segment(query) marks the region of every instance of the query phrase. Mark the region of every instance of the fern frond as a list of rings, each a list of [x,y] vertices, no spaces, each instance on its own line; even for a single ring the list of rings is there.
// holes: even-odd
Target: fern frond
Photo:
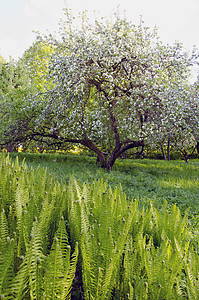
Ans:
[[[27,263],[27,259],[28,258],[24,259],[20,266],[20,268],[15,277],[11,285],[10,292],[11,290],[11,294],[14,299],[23,299],[23,295],[27,293],[28,281],[28,270]]]
[[[78,244],[76,244],[74,252],[70,260],[70,246],[68,245],[68,241],[67,234],[65,228],[64,220],[62,218],[57,232],[47,260],[46,270],[44,278],[44,299],[65,299],[68,297],[71,290],[72,284],[75,274],[78,255]]]
[[[85,299],[109,299],[114,288],[116,288],[116,281],[119,273],[121,260],[128,236],[131,231],[133,219],[137,220],[137,201],[127,202],[126,195],[122,192],[121,188],[112,190],[109,186],[107,190],[107,184],[102,181],[94,181],[92,185],[84,184],[82,188],[72,177],[69,186],[69,195],[68,197],[69,203],[68,217],[71,230],[71,236],[76,239],[79,243],[81,259],[82,274],[84,293]]]
[[[8,225],[6,216],[5,211],[3,208],[0,212],[0,242],[1,240],[0,245],[0,252],[2,252],[5,248],[6,243],[7,245],[7,238],[9,235]]]
[[[44,279],[44,299],[57,299],[60,297],[63,278],[64,270],[63,262],[62,258],[62,254],[59,243],[58,238],[55,237],[54,240],[50,253],[48,257]]]
[[[79,253],[78,247],[78,243],[76,243],[75,248],[75,250],[72,255],[70,262],[70,264],[68,264],[69,260],[68,258],[68,262],[65,265],[67,266],[64,273],[64,279],[62,289],[61,299],[68,299],[70,291],[71,291],[73,280],[75,276],[76,271],[76,267],[78,259],[78,251]],[[65,260],[67,259],[66,257]]]
[[[30,237],[30,241],[22,264],[21,263],[20,269],[15,278],[12,284],[12,292],[18,300],[23,295],[29,294],[31,299],[41,299],[42,287],[42,283],[43,263],[44,257],[42,251],[42,247],[41,236],[38,227],[38,222],[36,218],[33,224],[32,229]]]
[[[15,207],[14,218],[13,222],[14,221],[16,217],[17,224],[16,222],[16,227],[15,229],[17,234],[18,240],[17,251],[17,255],[19,258],[21,254],[22,256],[26,250],[26,249],[28,242],[28,237],[30,233],[29,230],[30,230],[30,226],[28,226],[29,216],[28,211],[24,208],[26,208],[26,203],[28,203],[29,197],[27,189],[24,187],[23,183],[19,183],[16,190],[15,197]],[[9,219],[11,219],[11,215],[10,214]],[[29,223],[32,224],[32,221]]]
[[[199,273],[199,256],[197,252],[198,251],[195,251],[193,247],[191,248],[190,248],[188,253],[187,254],[187,259],[186,259],[184,264],[186,276],[187,288],[187,293],[189,298],[192,299],[197,299],[199,294],[199,283],[198,279]]]
[[[11,240],[8,236],[7,238],[7,244],[8,245],[4,244],[4,251],[1,250],[0,255],[0,294],[5,294],[8,290],[14,277],[14,252],[15,242],[13,238]]]

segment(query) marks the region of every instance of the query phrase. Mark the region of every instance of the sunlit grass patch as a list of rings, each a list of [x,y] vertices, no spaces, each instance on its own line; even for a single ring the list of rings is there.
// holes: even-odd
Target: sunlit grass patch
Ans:
[[[140,159],[128,160],[130,159],[116,161],[112,171],[108,172],[96,164],[96,158],[77,155],[43,154],[29,154],[19,153],[18,156],[21,161],[25,158],[25,160],[29,167],[37,168],[38,165],[48,169],[50,173],[55,175],[57,179],[67,183],[71,175],[82,182],[92,182],[96,179],[102,179],[115,188],[120,183],[129,200],[137,196],[140,200],[140,205],[149,203],[149,201],[153,201],[154,205],[158,207],[162,206],[165,200],[171,205],[176,203],[180,208],[183,214],[190,206],[190,216],[192,216],[194,211],[194,219],[199,211],[199,160],[191,160],[188,164],[183,161],[169,161],[144,159]]]

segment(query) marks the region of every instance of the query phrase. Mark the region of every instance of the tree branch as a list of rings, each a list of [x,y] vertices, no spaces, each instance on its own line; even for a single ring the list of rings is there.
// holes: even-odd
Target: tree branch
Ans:
[[[144,147],[144,141],[131,141],[127,144],[124,143],[124,146],[120,148],[118,155],[119,156],[126,151],[133,148],[138,147]]]

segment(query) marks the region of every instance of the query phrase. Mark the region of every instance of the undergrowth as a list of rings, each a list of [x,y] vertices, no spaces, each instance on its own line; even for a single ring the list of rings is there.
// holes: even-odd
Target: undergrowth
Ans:
[[[66,299],[69,297],[73,279],[75,275],[78,252],[78,248],[76,244],[71,257],[71,248],[68,242],[68,235],[66,231],[64,218],[62,214],[65,207],[66,189],[55,181],[54,177],[49,175],[45,170],[39,167],[35,170],[29,170],[25,164],[19,165],[17,158],[14,163],[7,157],[0,155],[0,295],[1,299]]]
[[[18,159],[13,161],[4,155],[0,155],[0,299],[87,299],[117,300],[122,299],[146,299],[150,300],[159,299],[198,299],[199,293],[199,251],[198,224],[191,222],[189,213],[184,209],[182,214],[178,205],[166,202],[163,196],[164,203],[159,207],[148,198],[148,202],[142,201],[141,195],[135,194],[132,198],[127,197],[122,185],[115,182],[111,186],[110,182],[113,178],[111,174],[102,170],[110,180],[100,179],[83,181],[83,173],[81,180],[74,179],[70,172],[62,177],[63,181],[57,181],[58,171],[54,170],[55,175],[52,175],[52,166],[56,166],[61,157],[53,157],[55,164],[48,163],[51,167],[51,175],[46,169],[39,167],[33,169],[27,166],[24,161],[19,164]],[[135,166],[129,165],[126,161],[115,166],[115,174],[130,174],[134,172],[143,179],[142,173],[157,177],[161,181],[160,172],[168,177],[169,165],[163,164],[162,169],[156,170],[157,162],[149,166],[149,161],[135,161]],[[177,178],[178,184],[188,176],[190,169],[184,171],[180,179],[179,174],[183,165],[176,163],[173,167],[173,178]],[[78,157],[80,165],[93,163],[92,159],[83,161]],[[192,185],[196,177],[192,172],[188,185]],[[70,158],[66,158],[65,165],[69,164]],[[63,164],[63,160],[59,164],[60,169]],[[194,171],[195,166],[191,164]]]

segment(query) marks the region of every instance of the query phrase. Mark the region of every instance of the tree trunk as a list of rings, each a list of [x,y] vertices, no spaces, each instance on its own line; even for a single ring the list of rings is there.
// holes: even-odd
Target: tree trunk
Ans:
[[[81,142],[81,144],[85,146],[96,153],[97,155],[97,161],[102,163],[102,167],[106,169],[107,167],[107,163],[106,161],[107,155],[104,155],[104,153],[89,139],[85,136]]]
[[[113,151],[108,161],[107,166],[107,170],[111,170],[116,160],[119,156],[117,152],[115,151]]]
[[[196,146],[197,152],[198,155],[199,153],[199,143],[198,141]]]
[[[168,138],[167,149],[167,160],[170,161],[170,137]]]
[[[14,152],[13,151],[13,147],[14,148],[13,144],[9,143],[8,145],[7,143],[6,149],[7,147],[7,152],[10,153]]]
[[[183,153],[184,158],[186,163],[188,163],[189,156],[187,152],[185,150]]]
[[[129,149],[142,146],[141,147],[143,148],[144,146],[144,142],[142,141],[136,141],[128,140],[124,141],[121,143],[116,143],[116,144],[115,148],[111,154],[109,159],[107,163],[107,153],[103,153],[92,141],[85,136],[83,139],[80,143],[96,153],[97,155],[97,161],[102,163],[102,166],[104,169],[111,170],[117,158],[123,153]]]
[[[105,160],[107,160],[107,157],[109,153],[103,152],[102,152],[104,156],[104,158],[103,157],[102,159],[100,154],[97,155],[96,164],[99,162],[105,161],[104,160],[105,157]]]
[[[111,155],[107,163],[107,169],[110,170],[111,170],[116,160],[121,154],[125,152],[129,149],[135,148],[138,147],[142,147],[142,151],[143,151],[144,143],[143,141],[125,141],[122,143],[120,143],[119,147],[114,149],[114,150]]]
[[[166,160],[167,160],[163,147],[162,143],[160,141],[160,147],[165,161]]]

